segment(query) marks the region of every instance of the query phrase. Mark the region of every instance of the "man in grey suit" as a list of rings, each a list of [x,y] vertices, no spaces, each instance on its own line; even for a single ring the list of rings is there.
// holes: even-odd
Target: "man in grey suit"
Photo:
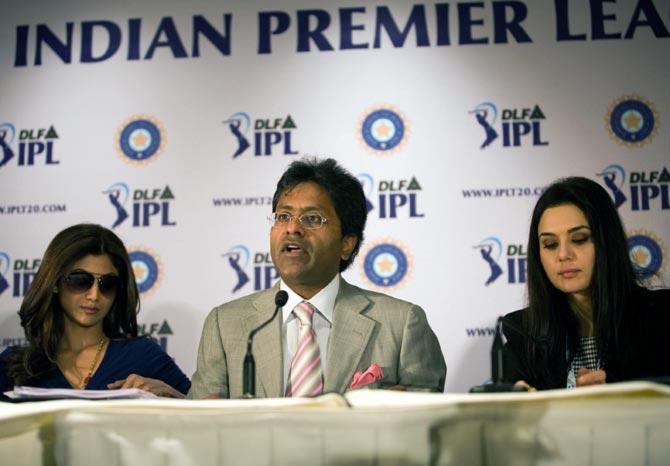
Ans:
[[[206,318],[199,347],[196,371],[193,376],[189,398],[217,397],[238,399],[243,393],[243,364],[248,333],[271,318],[275,308],[275,295],[280,289],[288,292],[288,300],[279,316],[259,331],[253,341],[258,397],[280,397],[290,395],[300,381],[296,381],[300,356],[309,351],[313,357],[305,377],[315,379],[308,395],[331,391],[345,393],[357,372],[367,373],[374,382],[369,387],[432,391],[443,391],[446,374],[446,367],[438,340],[428,324],[424,311],[414,304],[348,284],[340,275],[352,262],[360,247],[367,216],[366,200],[359,181],[333,160],[304,159],[292,163],[279,181],[273,198],[270,241],[271,257],[281,279],[275,286],[214,308]],[[311,328],[294,310],[306,302],[312,310]]]

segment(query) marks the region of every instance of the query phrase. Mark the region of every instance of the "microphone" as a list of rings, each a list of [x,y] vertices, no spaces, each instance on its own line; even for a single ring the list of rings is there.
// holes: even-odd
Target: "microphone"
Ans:
[[[252,330],[249,334],[247,341],[247,350],[243,364],[243,398],[254,398],[256,394],[255,385],[255,361],[252,352],[252,345],[255,334],[267,325],[274,320],[280,308],[284,306],[288,300],[288,292],[281,290],[276,293],[274,301],[276,306],[271,318]]]
[[[503,382],[504,378],[504,358],[502,337],[503,333],[503,325],[513,330],[524,337],[535,341],[540,344],[546,344],[546,337],[535,338],[530,336],[521,328],[512,322],[504,320],[503,316],[499,316],[496,322],[495,329],[495,333],[491,349],[491,377],[492,383],[475,386],[470,389],[470,393],[518,392],[527,391],[527,388],[517,386],[513,384]]]

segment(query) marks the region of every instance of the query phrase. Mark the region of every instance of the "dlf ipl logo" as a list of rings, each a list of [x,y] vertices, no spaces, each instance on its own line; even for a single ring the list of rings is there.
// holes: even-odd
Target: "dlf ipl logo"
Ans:
[[[519,147],[523,145],[542,146],[548,146],[548,142],[542,140],[541,129],[547,118],[537,103],[533,108],[508,108],[502,109],[500,130],[502,134],[502,147]],[[492,102],[482,102],[469,112],[474,115],[476,122],[481,126],[484,133],[480,149],[485,149],[501,136],[497,129],[498,111],[497,106]]]
[[[613,164],[606,167],[596,175],[603,178],[603,182],[611,193],[614,204],[618,208],[626,202],[630,202],[631,211],[670,210],[670,172],[666,166],[657,170],[643,171],[632,171],[628,176],[623,166],[617,164]],[[626,179],[629,183],[626,188]]]
[[[362,275],[372,288],[387,292],[403,285],[409,278],[413,269],[413,263],[412,258],[408,250],[397,241],[389,239],[383,239],[375,242],[366,247],[362,253],[363,259],[361,267]]]
[[[409,134],[409,126],[408,121],[401,111],[394,107],[389,105],[383,105],[366,110],[362,117],[359,120],[357,127],[357,133],[359,141],[365,149],[376,155],[390,155],[402,149],[407,142]]]
[[[422,218],[426,215],[419,211],[418,202],[422,189],[416,177],[408,179],[381,180],[377,183],[371,175],[363,173],[357,176],[363,187],[365,195],[368,212],[373,212],[381,219],[402,217],[415,218]],[[376,204],[372,201],[375,200]]]
[[[148,115],[134,115],[125,121],[118,127],[115,139],[117,153],[124,161],[136,166],[140,166],[144,165],[160,156],[164,150],[166,145],[166,133],[161,122],[154,118]]]
[[[125,182],[116,182],[101,192],[115,211],[115,219],[111,226],[113,230],[130,218],[132,227],[148,227],[154,225],[163,226],[176,226],[176,221],[170,216],[170,208],[176,199],[168,184],[164,187],[136,189],[131,191]]]
[[[154,252],[147,248],[136,248],[129,249],[129,256],[131,264],[140,294],[144,295],[148,295],[152,293],[158,288],[163,277],[163,268],[159,256]]]
[[[665,264],[667,261],[668,251],[659,237],[651,232],[644,230],[633,231],[628,233],[628,244],[629,254],[636,273],[639,278],[643,280],[649,279],[653,277],[658,277],[665,272]]]
[[[242,112],[236,112],[221,123],[227,125],[236,147],[232,153],[232,159],[236,158],[252,147],[254,156],[268,156],[278,153],[285,155],[295,155],[299,152],[292,148],[292,138],[297,127],[291,116],[260,119],[256,119],[252,122],[249,114]]]
[[[48,128],[22,129],[18,131],[18,143],[16,147],[13,146],[17,133],[15,127],[12,123],[6,122],[0,124],[0,168],[16,158],[16,164],[20,166],[51,165],[56,165],[60,163],[56,158],[55,153],[55,142],[59,137],[53,125]]]
[[[138,334],[142,336],[150,336],[167,354],[168,350],[168,338],[174,334],[167,320],[164,319],[162,323],[152,322],[154,323],[144,323],[138,324]]]
[[[13,261],[7,252],[0,251],[0,296],[11,290],[11,296],[15,298],[20,298],[24,297],[32,282],[42,261],[38,258],[30,259],[17,259]]]
[[[484,239],[472,248],[478,251],[481,258],[488,267],[488,275],[484,283],[487,286],[495,282],[505,273],[500,264],[504,249],[506,253],[507,284],[526,283],[527,267],[527,263],[526,252],[523,245],[517,244],[508,244],[505,249],[502,242],[498,237],[491,236]]]
[[[236,245],[222,255],[227,261],[232,273],[234,285],[230,293],[237,293],[248,283],[253,279],[253,290],[257,291],[270,288],[279,275],[271,260],[269,252],[256,252],[252,255],[249,251],[249,248],[243,245]],[[251,271],[249,274],[249,267],[252,260]]]
[[[643,97],[636,95],[625,95],[615,100],[609,107],[605,117],[605,126],[611,138],[621,145],[631,148],[641,147],[653,140],[658,132],[660,121],[659,115],[653,102]]]

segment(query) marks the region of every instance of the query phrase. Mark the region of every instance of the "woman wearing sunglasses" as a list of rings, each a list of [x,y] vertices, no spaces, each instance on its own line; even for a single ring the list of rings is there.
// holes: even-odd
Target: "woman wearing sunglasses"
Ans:
[[[190,381],[167,354],[150,337],[138,337],[136,314],[139,310],[139,294],[127,252],[121,240],[111,231],[98,225],[80,224],[69,227],[57,234],[47,248],[38,271],[22,303],[19,314],[28,342],[27,347],[10,347],[0,355],[0,385],[3,390],[11,389],[14,384],[50,388],[101,389],[138,388],[160,396],[183,398],[190,388]]]

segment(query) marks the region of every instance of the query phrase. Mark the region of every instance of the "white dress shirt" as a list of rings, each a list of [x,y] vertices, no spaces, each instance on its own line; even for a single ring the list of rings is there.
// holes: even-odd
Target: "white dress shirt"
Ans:
[[[300,302],[307,301],[318,310],[313,315],[312,324],[320,350],[321,364],[325,374],[326,361],[328,344],[332,322],[335,301],[339,290],[340,277],[337,273],[330,283],[309,300],[305,300],[292,290],[281,280],[280,289],[288,292],[288,301],[282,309],[282,343],[283,365],[283,386],[282,390],[285,394],[290,369],[290,365],[297,348],[299,333],[299,323],[292,311]]]

